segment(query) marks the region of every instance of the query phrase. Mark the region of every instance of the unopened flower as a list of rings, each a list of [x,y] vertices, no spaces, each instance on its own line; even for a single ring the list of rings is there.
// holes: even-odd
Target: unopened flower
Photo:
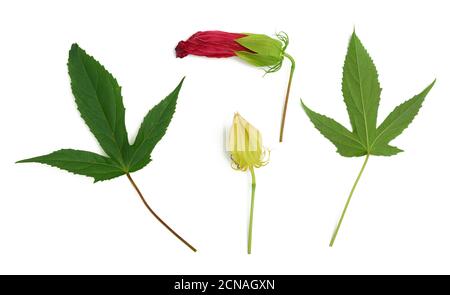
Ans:
[[[285,57],[291,61],[291,70],[284,104],[279,141],[282,143],[285,118],[291,83],[295,67],[295,60],[285,51],[290,41],[286,33],[278,33],[276,39],[263,34],[241,33],[232,33],[220,31],[199,31],[185,41],[180,41],[175,49],[177,57],[182,58],[188,55],[194,55],[219,58],[237,57],[254,66],[265,68],[266,73],[272,73],[278,71],[281,67]]]
[[[228,145],[231,156],[233,168],[239,170],[246,171],[249,169],[262,167],[267,164],[268,151],[262,146],[262,137],[260,131],[244,119],[240,114],[236,113],[234,116],[233,123],[230,132]]]
[[[253,214],[256,183],[254,168],[258,168],[267,164],[269,153],[262,143],[262,137],[260,131],[246,121],[243,117],[236,113],[234,116],[233,123],[230,132],[228,145],[228,149],[231,155],[232,163],[232,167],[237,170],[245,171],[249,170],[252,177],[252,191],[249,223],[248,238],[248,254],[251,254],[252,241]]]

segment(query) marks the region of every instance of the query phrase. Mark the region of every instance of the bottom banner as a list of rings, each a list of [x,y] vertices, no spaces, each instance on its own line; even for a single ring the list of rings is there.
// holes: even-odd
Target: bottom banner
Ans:
[[[73,293],[95,291],[120,293],[129,294],[134,290],[139,290],[139,294],[169,294],[173,295],[194,294],[309,294],[331,290],[338,292],[355,290],[362,293],[369,292],[391,292],[396,289],[403,292],[410,290],[417,292],[422,289],[427,291],[427,295],[434,288],[444,290],[448,287],[449,276],[348,276],[344,275],[338,276],[332,276],[258,275],[196,275],[174,276],[165,275],[143,276],[107,276],[99,275],[97,276],[0,276],[0,283],[4,291],[12,288],[15,294],[25,289],[35,292],[41,291],[48,292],[55,291],[60,294],[68,292]]]

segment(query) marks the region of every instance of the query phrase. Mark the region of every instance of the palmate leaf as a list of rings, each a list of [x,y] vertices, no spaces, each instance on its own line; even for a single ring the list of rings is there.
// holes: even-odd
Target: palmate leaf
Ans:
[[[346,157],[370,155],[389,156],[397,154],[403,150],[388,144],[395,138],[402,133],[413,120],[417,114],[426,96],[433,86],[434,82],[419,94],[395,108],[377,129],[377,116],[381,90],[378,80],[378,75],[374,63],[354,31],[351,37],[344,65],[342,84],[342,91],[352,129],[351,131],[335,121],[311,110],[302,102],[303,107],[307,115],[318,130],[335,145],[339,154]]]
[[[154,147],[161,139],[165,133],[175,111],[177,98],[182,85],[183,79],[171,94],[150,110],[144,119],[133,146],[129,144],[125,122],[125,111],[121,94],[121,89],[116,80],[101,64],[88,54],[76,44],[70,48],[68,66],[72,90],[79,112],[104,151],[109,157],[102,156],[91,152],[69,149],[60,150],[49,154],[20,161],[17,163],[26,163],[33,162],[51,165],[68,171],[77,174],[93,177],[95,182],[114,178],[144,168],[150,161],[150,155]]]

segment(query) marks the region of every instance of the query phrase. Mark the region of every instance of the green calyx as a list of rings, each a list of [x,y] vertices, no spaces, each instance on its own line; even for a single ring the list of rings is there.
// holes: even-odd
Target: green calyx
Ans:
[[[281,68],[284,57],[292,59],[285,51],[289,43],[289,39],[287,33],[281,32],[276,34],[277,39],[275,39],[263,34],[246,34],[248,36],[237,39],[235,41],[252,52],[244,51],[237,51],[236,54],[239,58],[252,65],[259,67],[266,67],[266,73],[272,73],[277,71]]]

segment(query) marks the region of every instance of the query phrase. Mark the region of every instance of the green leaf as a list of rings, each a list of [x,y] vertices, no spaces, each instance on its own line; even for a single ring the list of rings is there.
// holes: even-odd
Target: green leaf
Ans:
[[[133,144],[130,149],[129,171],[132,172],[140,169],[146,166],[150,161],[150,156],[152,151],[156,145],[164,135],[176,109],[176,104],[178,96],[184,80],[184,77],[176,88],[164,99],[149,111],[142,122],[134,143]]]
[[[378,75],[374,64],[368,53],[355,33],[353,31],[349,44],[344,64],[342,84],[342,92],[352,128],[352,132],[333,120],[310,110],[302,103],[304,110],[317,129],[338,148],[338,152],[343,156],[365,156],[364,162],[353,185],[331,239],[329,246],[333,246],[350,202],[357,185],[366,166],[370,155],[391,156],[403,151],[397,147],[390,145],[389,142],[400,134],[412,121],[418,112],[427,94],[433,86],[434,82],[418,95],[396,107],[392,112],[377,129],[377,119],[381,90],[378,80]]]
[[[93,177],[96,182],[111,179],[126,174],[117,163],[111,159],[91,152],[71,149],[63,149],[47,155],[41,156],[19,161],[16,163],[28,163],[33,162],[45,164],[56,167],[77,174]]]
[[[120,87],[114,77],[96,60],[77,45],[73,44],[70,50],[68,66],[72,89],[79,112],[105,152],[110,157],[105,157],[91,152],[68,149],[61,150],[47,155],[20,161],[17,163],[36,162],[51,165],[74,173],[92,177],[97,181],[110,179],[127,173],[136,171],[147,165],[150,161],[150,155],[157,142],[163,137],[175,111],[176,102],[184,79],[184,77],[174,91],[151,110],[144,119],[133,145],[129,144],[125,123],[125,110],[122,99]]]
[[[303,108],[313,124],[318,129],[320,133],[332,142],[337,148],[337,152],[343,156],[349,157],[360,156],[364,155],[366,151],[362,148],[362,144],[360,143],[358,138],[343,126],[334,120],[323,115],[316,113],[310,109],[302,102],[301,103]]]
[[[125,122],[125,111],[122,100],[121,89],[114,77],[97,61],[83,50],[77,44],[73,44],[69,53],[68,69],[71,80],[72,91],[79,111],[82,117],[96,138],[106,154],[125,168],[127,147],[129,146]]]
[[[392,140],[402,133],[408,126],[412,122],[414,118],[418,113],[426,96],[434,85],[436,81],[434,81],[420,93],[412,98],[404,102],[395,108],[386,118],[380,125],[377,130],[377,134],[375,138],[372,143],[372,149],[378,150],[385,146]]]
[[[317,129],[336,146],[340,154],[347,157],[368,155],[391,156],[403,151],[395,146],[388,145],[390,141],[402,133],[405,128],[409,125],[417,114],[426,96],[433,86],[434,82],[427,87],[424,91],[395,108],[377,129],[377,119],[381,90],[378,80],[378,75],[374,64],[368,53],[355,33],[353,32],[349,44],[344,64],[342,84],[342,92],[352,128],[352,132],[333,120],[309,109],[302,103],[304,110]]]

